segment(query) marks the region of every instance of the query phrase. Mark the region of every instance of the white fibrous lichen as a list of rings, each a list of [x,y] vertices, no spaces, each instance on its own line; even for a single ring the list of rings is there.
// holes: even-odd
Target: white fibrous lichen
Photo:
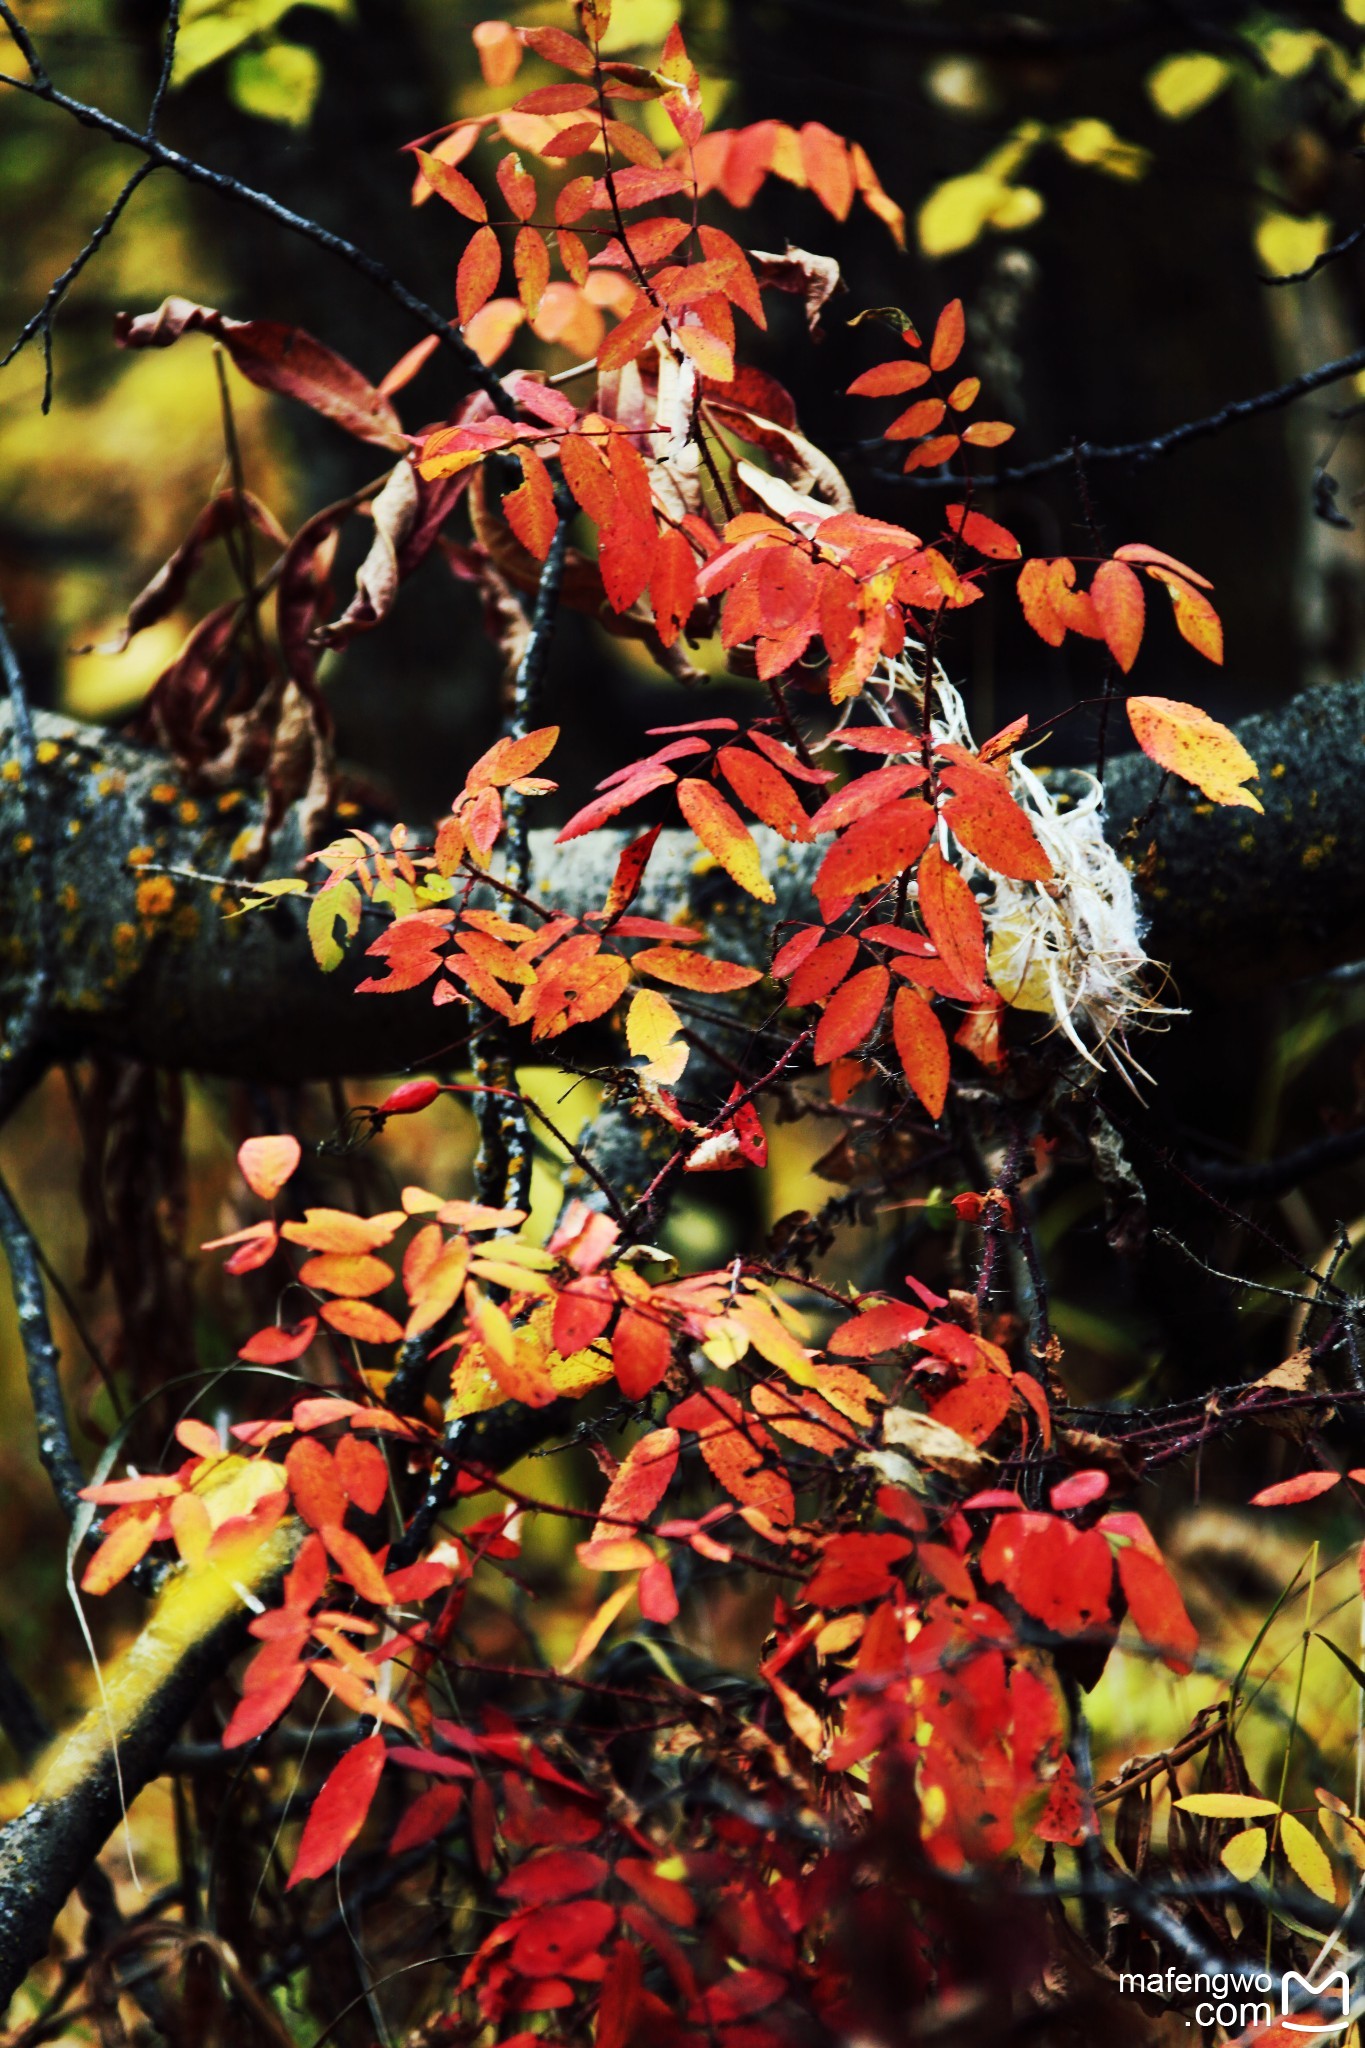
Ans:
[[[1104,835],[1104,787],[1090,775],[1084,795],[1062,807],[1037,773],[1014,751],[1005,766],[1011,788],[1052,864],[1053,875],[1043,882],[1020,881],[995,874],[955,840],[947,824],[939,820],[940,846],[972,885],[983,914],[992,984],[1010,1005],[1050,1015],[1084,1059],[1095,1068],[1107,1062],[1132,1088],[1137,1076],[1150,1079],[1129,1048],[1129,1036],[1179,1013],[1152,994],[1152,983],[1165,977],[1142,946],[1143,928],[1131,876]],[[922,708],[923,653],[908,647],[904,656],[881,665],[862,701],[882,716],[891,694],[909,694]],[[935,663],[932,740],[976,750],[960,695]]]

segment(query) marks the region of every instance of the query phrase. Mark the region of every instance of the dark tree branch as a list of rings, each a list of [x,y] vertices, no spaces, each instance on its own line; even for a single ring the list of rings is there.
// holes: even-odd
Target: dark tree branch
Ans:
[[[266,193],[230,175],[203,164],[162,143],[149,129],[141,132],[58,89],[42,65],[35,44],[15,15],[9,0],[0,0],[0,16],[30,69],[27,80],[0,73],[0,82],[61,110],[82,125],[140,152],[152,167],[172,170],[191,184],[201,186],[250,209],[289,231],[313,242],[368,279],[428,331],[435,334],[460,363],[467,376],[503,407],[507,396],[497,375],[481,360],[456,327],[410,289],[383,262],[342,235],[289,208]]]
[[[969,484],[975,490],[988,490],[1029,481],[1073,467],[1079,461],[1086,464],[1125,463],[1140,465],[1170,454],[1194,442],[1210,438],[1247,419],[1281,409],[1365,367],[1365,347],[1303,373],[1281,385],[1247,399],[1231,402],[1212,414],[1144,440],[1101,447],[1086,441],[1028,463],[999,469],[988,475],[970,477],[940,471],[907,475],[872,467],[879,483],[916,491],[961,490]],[[850,454],[865,459],[885,453],[886,442],[869,440],[857,443]]]
[[[1271,1199],[1297,1187],[1316,1174],[1349,1164],[1365,1154],[1365,1128],[1358,1127],[1314,1140],[1272,1161],[1243,1163],[1209,1158],[1190,1160],[1190,1172],[1207,1186],[1228,1193]]]
[[[52,1336],[35,1243],[4,1181],[0,1178],[0,1240],[8,1262],[19,1334],[24,1352],[37,1432],[37,1450],[67,1521],[74,1521],[81,1506],[79,1495],[86,1480],[73,1448],[60,1381],[59,1355]]]

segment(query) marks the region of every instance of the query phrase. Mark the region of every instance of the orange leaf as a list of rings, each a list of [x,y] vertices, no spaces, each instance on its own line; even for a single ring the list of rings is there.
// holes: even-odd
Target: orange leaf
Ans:
[[[895,441],[914,438],[931,432],[940,425],[945,416],[946,408],[942,399],[931,397],[917,401],[896,417],[884,431],[884,438]]]
[[[277,1365],[291,1362],[301,1356],[311,1344],[317,1332],[317,1317],[307,1316],[298,1325],[287,1329],[277,1326],[268,1326],[257,1332],[240,1347],[237,1355],[252,1364]]]
[[[811,838],[809,821],[796,793],[780,770],[761,755],[741,746],[722,746],[717,755],[718,765],[733,790],[761,821],[790,841],[801,843]]]
[[[529,220],[536,210],[536,188],[533,178],[525,170],[517,153],[513,151],[502,158],[497,166],[495,174],[500,189],[514,217],[523,222]]]
[[[759,971],[734,962],[717,959],[679,947],[660,945],[645,948],[635,954],[631,963],[633,970],[670,985],[708,994],[728,993],[751,985],[762,978]]]
[[[502,499],[502,509],[516,537],[537,560],[545,561],[557,527],[553,484],[546,466],[539,456],[525,446],[515,450],[523,472],[523,483]]]
[[[662,1380],[670,1365],[672,1348],[669,1329],[662,1321],[628,1306],[622,1312],[612,1339],[612,1362],[618,1384],[628,1399],[642,1399]]]
[[[548,250],[542,234],[535,227],[523,226],[518,231],[514,243],[513,265],[518,287],[518,295],[528,320],[535,320],[550,276],[550,262]]]
[[[489,20],[476,23],[471,32],[485,84],[494,88],[506,86],[515,77],[521,62],[521,44],[515,29],[506,20]]]
[[[1018,559],[1021,553],[1020,545],[1015,535],[997,522],[960,504],[947,506],[945,517],[948,528],[977,552],[993,559],[1004,560]]]
[[[970,445],[994,448],[1011,439],[1016,431],[1013,425],[998,421],[979,421],[965,427],[961,438]]]
[[[698,599],[696,556],[685,536],[674,528],[665,528],[659,535],[649,582],[650,600],[661,643],[671,648],[690,618]]]
[[[1184,580],[1205,589],[1214,587],[1209,580],[1182,562],[1151,546],[1139,543],[1122,545],[1115,550],[1115,559],[1140,565],[1161,567],[1174,573]]]
[[[611,332],[598,351],[598,372],[607,372],[620,369],[639,355],[657,330],[663,318],[662,310],[646,298]]]
[[[869,1037],[876,1028],[890,985],[889,969],[873,965],[852,976],[831,998],[820,1020],[815,1039],[814,1056],[817,1064],[825,1064],[851,1051]]]
[[[935,817],[929,805],[918,798],[886,804],[883,810],[857,822],[830,846],[814,881],[814,892],[826,916],[837,914],[834,906],[894,879],[913,865],[928,845]]]
[[[928,381],[931,373],[926,363],[915,359],[898,360],[894,359],[874,366],[860,375],[848,388],[848,395],[861,395],[871,397],[898,395],[918,388]]]
[[[522,42],[537,55],[548,62],[582,76],[591,75],[595,62],[592,52],[577,38],[557,27],[537,27],[521,28],[518,33]]]
[[[129,1509],[115,1521],[111,1517],[111,1526],[80,1580],[81,1590],[94,1595],[100,1595],[112,1589],[138,1564],[154,1541],[163,1510],[161,1505],[153,1503],[146,1507]]]
[[[487,208],[483,199],[469,179],[462,173],[421,149],[413,151],[423,177],[431,188],[465,217],[479,224],[487,222]]]
[[[792,975],[786,999],[794,1008],[825,1001],[848,974],[858,956],[859,940],[852,933],[842,933],[824,943],[819,944],[802,959]],[[774,976],[780,978],[779,965],[774,962]]]
[[[986,968],[983,917],[975,896],[957,869],[944,860],[936,845],[928,847],[918,869],[919,907],[927,932],[938,953],[964,989],[972,995],[984,993]]]
[[[1342,1474],[1324,1470],[1312,1470],[1265,1488],[1252,1497],[1250,1504],[1258,1506],[1298,1505],[1319,1496],[1339,1483]]]
[[[1260,801],[1241,785],[1258,773],[1257,765],[1233,732],[1193,705],[1158,697],[1130,697],[1127,707],[1130,723],[1141,749],[1159,765],[1197,786],[1214,803],[1263,810]]]
[[[599,1514],[592,1540],[634,1532],[657,1507],[667,1491],[678,1462],[680,1438],[677,1428],[660,1428],[639,1437],[614,1475]]]
[[[371,1255],[322,1253],[311,1258],[301,1268],[299,1278],[303,1285],[352,1299],[364,1298],[379,1292],[392,1283],[394,1275],[387,1263]]]
[[[930,348],[929,361],[931,369],[936,372],[945,371],[956,361],[965,340],[965,318],[962,300],[954,298],[945,306],[939,316]]]
[[[372,1302],[349,1298],[329,1301],[321,1309],[322,1320],[343,1335],[368,1343],[399,1342],[403,1336],[403,1328],[393,1317]]]
[[[994,872],[1019,880],[1043,881],[1053,873],[1052,864],[1027,816],[1003,776],[993,769],[964,764],[945,770],[944,780],[953,793],[942,814],[962,845]]]
[[[740,1505],[757,1508],[781,1529],[791,1526],[795,1505],[787,1473],[769,1433],[728,1391],[715,1385],[684,1400],[669,1413],[670,1424],[697,1431],[702,1455],[718,1482]]]
[[[533,993],[533,1014],[532,1039],[539,1040],[558,1035],[575,1024],[594,1020],[610,1011],[632,978],[630,964],[619,955],[605,954],[583,962],[570,963],[559,969],[552,968],[543,975]]]
[[[497,285],[502,265],[501,247],[496,233],[489,225],[478,227],[462,254],[457,272],[456,295],[458,315],[462,325],[466,327],[490,298]]]
[[[1187,642],[1216,665],[1221,665],[1223,658],[1223,640],[1221,622],[1211,602],[1182,578],[1159,567],[1150,567],[1147,573],[1167,587],[1171,597],[1178,631]]]
[[[1100,564],[1092,580],[1090,594],[1109,649],[1124,674],[1131,670],[1141,643],[1145,620],[1145,605],[1141,582],[1133,570],[1119,560]]]
[[[702,845],[743,890],[762,902],[772,904],[776,898],[762,871],[758,848],[737,812],[713,785],[694,778],[685,778],[678,783],[677,794],[680,811]]]
[[[1017,592],[1025,620],[1046,643],[1058,648],[1065,639],[1067,624],[1059,614],[1055,603],[1049,562],[1035,557],[1023,563],[1018,577]]]
[[[829,212],[839,221],[847,219],[855,193],[855,179],[846,142],[822,123],[809,120],[800,131],[801,161],[809,187]]]
[[[361,1740],[342,1757],[322,1785],[313,1802],[286,1889],[306,1879],[323,1875],[337,1864],[362,1831],[384,1767],[386,1746],[383,1734],[377,1732]]]
[[[950,1053],[943,1027],[929,1002],[915,988],[899,987],[893,1000],[892,1023],[896,1049],[908,1082],[928,1113],[936,1120],[942,1113],[949,1083]]]
[[[279,1134],[248,1139],[240,1147],[237,1155],[238,1165],[248,1185],[257,1196],[266,1201],[273,1201],[297,1168],[302,1155],[299,1141],[291,1135]]]

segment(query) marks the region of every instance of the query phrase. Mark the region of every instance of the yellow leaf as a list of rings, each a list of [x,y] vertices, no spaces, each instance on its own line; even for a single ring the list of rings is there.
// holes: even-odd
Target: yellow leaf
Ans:
[[[1160,765],[1195,785],[1213,802],[1262,811],[1263,805],[1241,785],[1258,773],[1257,765],[1233,733],[1195,706],[1164,698],[1137,697],[1127,700],[1131,727],[1143,751]]]
[[[990,226],[1002,232],[1018,230],[1032,225],[1044,210],[1044,202],[1041,194],[1033,188],[1024,186],[1005,186],[1000,202],[990,216]]]
[[[1307,268],[1323,253],[1330,239],[1330,222],[1326,215],[1315,215],[1308,219],[1298,219],[1282,213],[1270,213],[1263,217],[1256,230],[1255,243],[1258,256],[1268,272],[1277,276],[1286,276]]]
[[[666,1088],[675,1085],[687,1065],[690,1050],[678,1037],[682,1023],[668,999],[653,989],[640,989],[633,998],[626,1019],[627,1043],[632,1054],[645,1060],[645,1076]]]
[[[592,1653],[635,1593],[637,1582],[632,1579],[616,1589],[600,1606],[584,1628],[569,1659],[561,1668],[561,1675],[567,1675],[577,1669]]]
[[[1310,67],[1320,50],[1329,47],[1322,36],[1314,31],[1277,27],[1270,30],[1261,41],[1262,53],[1271,70],[1279,77],[1288,78],[1299,76]]]
[[[1094,117],[1076,119],[1057,132],[1054,138],[1061,149],[1075,162],[1125,180],[1141,178],[1148,166],[1151,154],[1140,146],[1124,142],[1107,122]]]
[[[1225,60],[1202,51],[1175,55],[1165,60],[1150,73],[1147,80],[1147,92],[1160,113],[1170,120],[1185,119],[1215,98],[1232,76],[1232,66]]]
[[[1255,1826],[1242,1831],[1229,1839],[1220,1852],[1220,1859],[1231,1874],[1241,1882],[1248,1882],[1261,1868],[1265,1858],[1267,1846],[1267,1833],[1265,1827]]]
[[[1281,1825],[1281,1844],[1292,1869],[1304,1885],[1317,1896],[1332,1904],[1336,1902],[1336,1883],[1329,1858],[1313,1834],[1293,1816],[1285,1813]]]
[[[1220,1819],[1248,1819],[1276,1814],[1279,1810],[1276,1802],[1251,1795],[1225,1793],[1190,1794],[1173,1802],[1177,1807],[1198,1817]]]
[[[941,184],[922,205],[916,221],[921,248],[928,257],[940,257],[969,248],[986,228],[1010,190],[1003,180],[984,172],[972,172]]]
[[[770,1675],[768,1681],[782,1708],[789,1727],[798,1740],[814,1755],[818,1755],[824,1747],[824,1733],[820,1719],[815,1709],[778,1676]]]

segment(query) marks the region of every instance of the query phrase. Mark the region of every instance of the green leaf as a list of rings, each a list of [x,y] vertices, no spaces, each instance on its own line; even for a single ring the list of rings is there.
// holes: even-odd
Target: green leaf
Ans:
[[[300,128],[308,125],[322,81],[322,67],[315,52],[303,45],[280,41],[260,50],[241,51],[233,61],[228,88],[233,100],[246,114]]]
[[[268,37],[295,5],[311,6],[347,19],[351,14],[351,0],[185,0],[170,83],[175,88],[248,43]]]

